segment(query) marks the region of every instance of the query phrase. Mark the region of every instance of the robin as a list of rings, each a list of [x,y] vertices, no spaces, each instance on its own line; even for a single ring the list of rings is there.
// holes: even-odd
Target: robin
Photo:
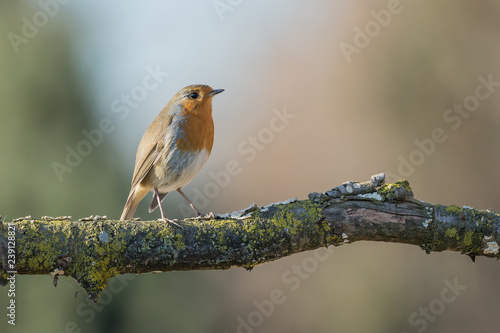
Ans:
[[[199,217],[202,215],[181,189],[195,177],[209,158],[212,149],[214,137],[214,126],[212,116],[212,97],[224,91],[223,89],[214,89],[206,85],[190,85],[179,91],[168,103],[148,127],[139,144],[136,157],[135,167],[132,179],[130,192],[120,219],[127,220],[132,218],[139,203],[149,191],[153,191],[153,196],[148,212],[154,211],[158,206],[164,221],[176,224],[167,218],[160,204],[167,194],[174,190],[180,193]]]

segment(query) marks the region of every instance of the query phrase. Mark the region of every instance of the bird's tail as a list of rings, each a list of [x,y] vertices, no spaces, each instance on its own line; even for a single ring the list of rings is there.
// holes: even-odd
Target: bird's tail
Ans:
[[[132,189],[129,195],[120,219],[121,220],[129,220],[133,217],[137,207],[139,203],[146,195],[149,191],[149,190],[142,188],[139,185]]]
[[[149,207],[149,213],[153,212],[158,206],[158,199],[161,203],[166,196],[169,192],[165,193],[159,193],[159,197],[158,198],[155,191],[153,194],[153,197],[151,203]]]

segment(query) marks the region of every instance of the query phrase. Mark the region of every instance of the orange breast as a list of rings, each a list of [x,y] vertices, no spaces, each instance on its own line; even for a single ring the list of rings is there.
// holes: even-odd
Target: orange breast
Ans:
[[[194,152],[206,149],[210,155],[213,144],[214,136],[214,126],[211,111],[211,104],[209,107],[210,109],[202,108],[203,104],[198,107],[188,112],[185,108],[180,115],[185,117],[184,128],[184,136],[183,136],[177,140],[176,147],[180,150]]]

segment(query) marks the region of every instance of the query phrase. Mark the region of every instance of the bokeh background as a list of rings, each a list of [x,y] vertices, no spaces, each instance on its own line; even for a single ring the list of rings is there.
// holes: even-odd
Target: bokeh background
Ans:
[[[0,213],[8,221],[19,216],[72,215],[74,219],[95,214],[118,218],[128,193],[137,145],[148,124],[179,89],[196,82],[227,90],[213,100],[216,134],[212,156],[198,177],[184,191],[190,197],[202,192],[214,179],[209,175],[226,169],[229,160],[237,160],[242,170],[202,203],[200,209],[220,213],[242,209],[254,202],[261,205],[296,197],[304,199],[310,191],[325,191],[347,180],[367,180],[374,173],[387,172],[391,179],[408,177],[417,198],[432,202],[499,210],[500,122],[500,85],[490,87],[493,91],[470,112],[448,113],[453,106],[472,101],[480,76],[500,82],[500,1],[300,1],[173,1],[13,0],[0,2]],[[0,288],[0,332],[9,332],[307,332],[498,332],[500,265],[493,259],[477,258],[474,265],[467,256],[448,252],[427,254],[418,247],[387,243],[361,242],[336,248],[299,278],[293,269],[315,261],[312,251],[256,267],[251,273],[239,267],[223,271],[176,272],[122,277],[112,283],[116,286],[99,305],[90,304],[75,281],[62,277],[55,289],[49,276],[17,276],[17,326],[8,325],[5,313],[8,299],[5,288]],[[71,168],[66,161],[68,149],[84,149],[85,131],[97,130],[105,118],[113,127],[86,150],[88,156],[73,157]],[[437,127],[442,129],[447,137],[424,155],[414,140],[426,141]],[[182,197],[173,193],[163,204],[171,217],[184,217]],[[272,118],[285,111],[294,117],[269,136]],[[282,291],[282,302],[259,314],[257,309],[271,299],[272,291]],[[136,214],[144,219],[158,219],[158,213],[148,214],[146,199]],[[250,137],[257,137],[259,146],[249,153]],[[463,286],[452,294],[445,281]],[[449,304],[442,301],[442,293],[455,297]],[[410,161],[412,169],[402,167],[403,160]],[[54,165],[67,165],[56,174]],[[146,77],[156,71],[156,82]]]

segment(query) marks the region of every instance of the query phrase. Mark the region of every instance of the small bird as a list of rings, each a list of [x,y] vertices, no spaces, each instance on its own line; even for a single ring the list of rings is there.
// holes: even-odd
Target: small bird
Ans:
[[[159,207],[164,221],[177,224],[167,218],[160,204],[167,194],[174,190],[180,193],[196,213],[198,217],[202,215],[181,189],[195,177],[209,158],[212,149],[214,137],[214,126],[212,116],[212,97],[224,91],[223,89],[214,89],[206,85],[190,85],[179,91],[168,103],[148,127],[139,144],[136,157],[135,167],[132,179],[130,192],[120,219],[127,220],[132,218],[140,201],[145,197],[148,192],[153,191],[153,197],[149,209],[149,213]]]

